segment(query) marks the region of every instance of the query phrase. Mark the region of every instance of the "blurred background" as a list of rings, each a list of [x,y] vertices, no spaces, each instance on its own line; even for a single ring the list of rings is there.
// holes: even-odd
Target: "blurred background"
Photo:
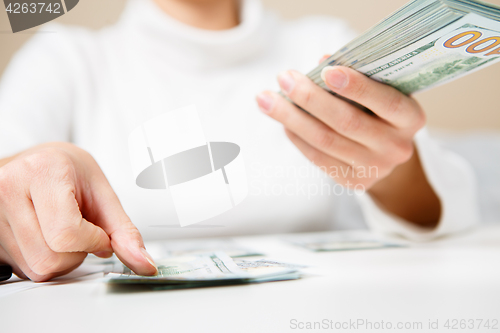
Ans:
[[[500,104],[497,96],[500,92],[500,62],[485,69],[450,83],[415,96],[423,106],[427,113],[429,125],[434,128],[461,132],[480,131],[497,132],[500,128]],[[266,6],[278,12],[286,19],[293,19],[301,16],[318,14],[335,16],[347,20],[353,28],[360,32],[364,31],[409,1],[407,0],[378,0],[374,1],[360,0],[341,1],[337,0],[262,0]],[[111,24],[117,20],[127,0],[81,0],[76,9],[57,19],[60,23],[80,25],[95,29]],[[31,37],[37,28],[18,33],[12,35],[6,12],[2,9],[0,13],[0,76],[4,70],[12,56],[22,45],[25,41]],[[489,2],[500,5],[500,0],[490,0]]]

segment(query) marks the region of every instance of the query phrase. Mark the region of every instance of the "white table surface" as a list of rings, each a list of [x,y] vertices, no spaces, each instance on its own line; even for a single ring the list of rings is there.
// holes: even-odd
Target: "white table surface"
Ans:
[[[238,332],[286,332],[305,331],[382,332],[375,326],[391,324],[394,332],[500,332],[500,321],[495,328],[448,329],[444,326],[447,320],[489,320],[491,324],[500,320],[500,226],[490,226],[460,235],[424,244],[413,244],[407,248],[315,253],[283,242],[278,236],[236,238],[242,243],[269,254],[268,258],[309,265],[306,276],[299,280],[247,285],[181,290],[126,293],[111,293],[102,281],[94,279],[55,285],[48,285],[16,293],[0,298],[0,332]],[[317,330],[294,328],[294,323],[324,322],[331,324],[344,324],[344,330],[322,328]],[[411,325],[422,322],[422,329],[396,329],[396,324]],[[371,321],[372,330],[363,325],[347,327],[348,322]],[[438,321],[439,329],[428,329],[429,321]]]

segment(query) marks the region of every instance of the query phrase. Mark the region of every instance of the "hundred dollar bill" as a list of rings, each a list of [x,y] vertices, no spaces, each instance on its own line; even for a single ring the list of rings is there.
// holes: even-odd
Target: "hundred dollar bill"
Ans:
[[[359,71],[372,78],[390,85],[407,94],[413,93],[439,85],[492,64],[500,59],[500,23],[470,13],[464,18],[410,46],[397,52],[358,69]]]
[[[148,285],[153,284],[158,285],[173,286],[170,289],[198,287],[242,283],[262,282],[295,279],[299,278],[299,273],[297,269],[284,264],[264,262],[257,262],[251,266],[249,261],[240,260],[238,264],[233,259],[223,252],[216,252],[186,256],[172,257],[161,260],[157,260],[158,272],[158,276],[140,276],[135,274],[125,266],[121,266],[121,272],[115,271],[107,275],[107,282],[111,284],[131,284]]]
[[[410,94],[439,85],[490,65],[500,60],[500,8],[493,5],[471,0],[417,0],[410,3],[377,25],[348,44],[307,75],[316,83],[328,90],[321,77],[321,71],[325,66],[340,65],[351,67],[372,78],[392,86],[406,94]]]

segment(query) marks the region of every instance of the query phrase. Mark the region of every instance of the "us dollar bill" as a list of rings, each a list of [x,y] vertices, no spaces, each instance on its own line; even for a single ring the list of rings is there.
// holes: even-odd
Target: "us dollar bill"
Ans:
[[[307,75],[316,83],[327,90],[329,90],[321,78],[321,72],[324,67],[338,65],[351,67],[376,80],[392,86],[406,94],[410,94],[431,88],[486,67],[500,60],[500,8],[493,5],[471,0],[417,0],[411,2],[345,46]]]
[[[500,23],[473,14],[469,14],[452,25],[433,34],[416,43],[397,52],[358,69],[359,71],[372,78],[390,85],[406,94],[410,94],[439,85],[492,64],[500,59]]]
[[[280,264],[279,262],[267,261],[250,261],[240,259],[236,262],[224,252],[216,252],[183,256],[171,257],[156,261],[158,268],[158,274],[155,276],[143,276],[137,275],[128,268],[122,265],[119,271],[115,269],[107,275],[106,281],[111,284],[161,285],[170,287],[165,289],[187,288],[231,284],[276,281],[292,279],[296,279],[300,277],[297,267],[293,267],[289,264]]]

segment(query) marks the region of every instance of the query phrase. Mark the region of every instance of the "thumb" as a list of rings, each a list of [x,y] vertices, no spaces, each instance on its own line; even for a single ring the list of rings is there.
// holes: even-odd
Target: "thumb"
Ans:
[[[157,275],[157,268],[152,258],[145,249],[142,237],[139,231],[131,221],[123,209],[118,198],[107,181],[92,186],[93,207],[94,223],[103,229],[107,234],[111,240],[111,245],[118,258],[129,268],[139,275]]]

